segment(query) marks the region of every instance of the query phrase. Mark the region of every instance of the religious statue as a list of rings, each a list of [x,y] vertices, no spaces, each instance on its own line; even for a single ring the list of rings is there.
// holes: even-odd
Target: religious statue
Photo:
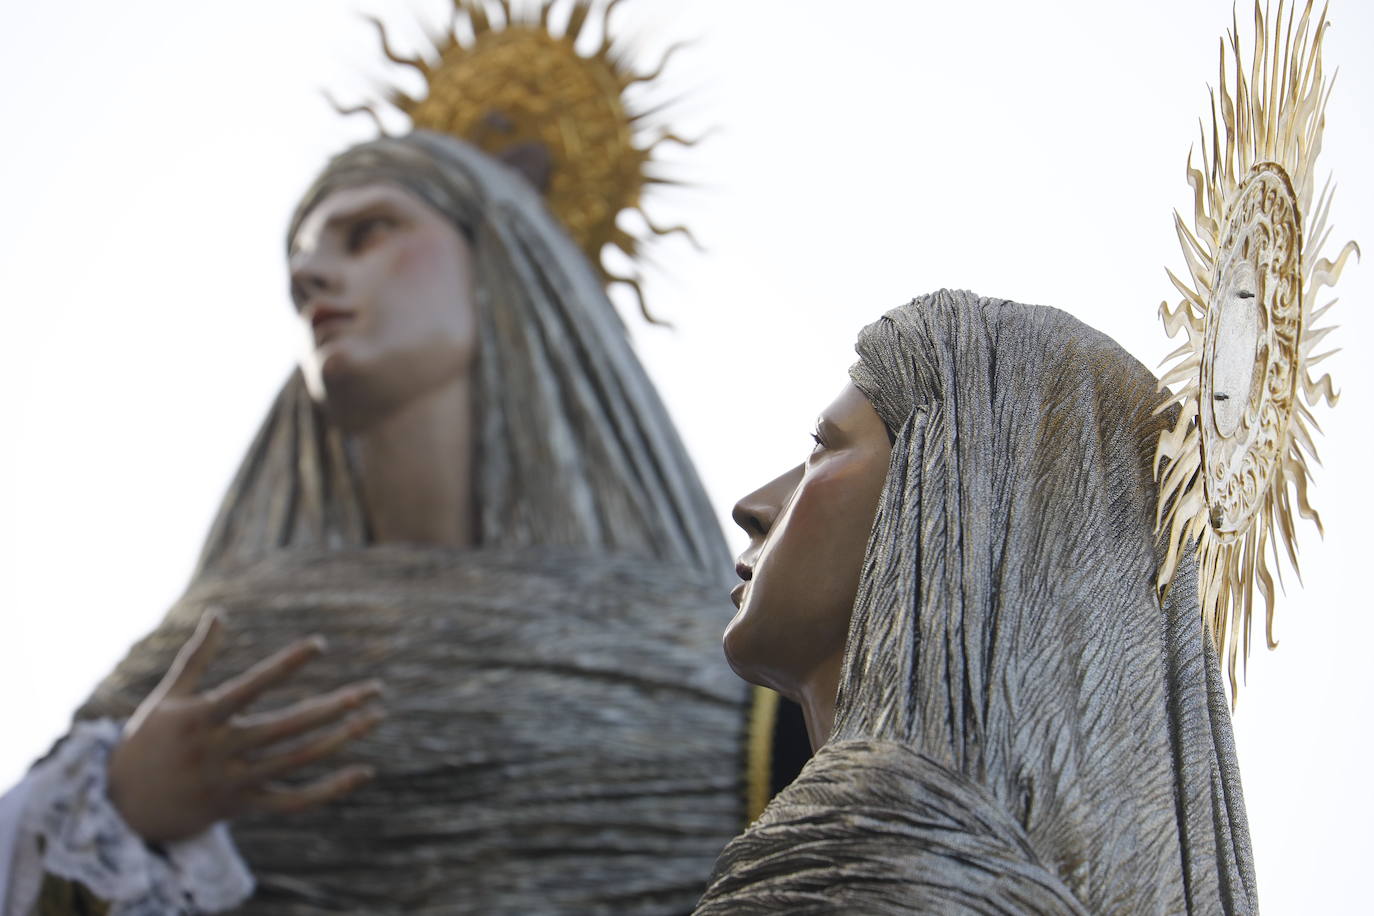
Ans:
[[[1307,515],[1304,456],[1314,453],[1297,393],[1335,400],[1329,379],[1312,380],[1316,289],[1334,280],[1353,247],[1321,260],[1326,204],[1310,209],[1325,93],[1310,1],[1301,16],[1256,17],[1259,37],[1247,80],[1234,34],[1235,75],[1223,90],[1207,175],[1191,170],[1198,235],[1179,227],[1194,284],[1165,324],[1190,338],[1162,383],[1111,339],[1057,309],[942,289],[891,311],[861,332],[849,383],[821,416],[807,460],[738,502],[733,516],[749,537],[723,647],[736,674],[798,702],[816,755],[705,871],[744,814],[742,777],[768,714],[718,662],[713,605],[725,553],[696,477],[602,290],[606,278],[545,209],[564,171],[516,104],[470,117],[488,150],[425,129],[364,144],[337,156],[302,200],[288,235],[294,297],[316,346],[281,394],[224,502],[187,595],[88,701],[80,717],[126,717],[150,691],[178,688],[211,637],[231,642],[209,674],[241,672],[268,645],[319,630],[354,674],[386,681],[388,718],[334,726],[356,765],[309,783],[331,793],[374,775],[352,794],[288,820],[250,813],[233,834],[259,884],[249,912],[613,912],[782,913],[1255,913],[1258,899],[1223,672],[1247,645],[1254,584],[1273,602],[1262,551],[1276,526],[1293,557],[1291,507]],[[159,911],[174,890],[196,905],[238,902],[205,876],[233,853],[224,842],[155,875],[150,897],[117,901],[126,912]],[[516,67],[519,35],[549,36],[502,5],[505,27],[493,28],[484,5],[460,0],[478,48]],[[318,664],[299,669],[283,695],[336,720],[372,686],[336,687]],[[439,82],[433,66],[386,49],[431,78],[433,104],[395,97],[413,117],[472,110],[462,95],[478,78]],[[304,646],[228,682],[235,697],[303,662]],[[58,855],[103,834],[54,831]],[[210,607],[212,615],[177,663],[171,657]],[[454,38],[441,58],[462,63],[467,46]]]
[[[1189,334],[1162,383],[1109,338],[1060,311],[942,289],[892,311],[860,333],[850,384],[822,415],[808,460],[738,502],[734,518],[750,536],[725,649],[738,673],[800,701],[816,753],[799,776],[723,854],[696,913],[1134,913],[1251,914],[1257,912],[1255,877],[1228,707],[1235,695],[1236,662],[1248,646],[1254,584],[1274,604],[1265,548],[1281,537],[1294,564],[1292,510],[1308,518],[1306,458],[1315,454],[1306,404],[1336,400],[1329,377],[1314,378],[1318,289],[1334,282],[1355,244],[1322,259],[1329,195],[1312,209],[1314,170],[1327,94],[1319,60],[1325,18],[1309,3],[1272,19],[1256,4],[1256,57],[1246,68],[1234,32],[1222,53],[1222,83],[1205,173],[1191,168],[1197,234],[1176,221],[1194,285],[1173,279],[1184,298],[1177,310],[1161,309],[1169,331]],[[816,638],[780,648],[779,634],[801,628]]]
[[[608,299],[596,256],[605,242],[635,247],[614,222],[618,210],[637,204],[649,151],[638,147],[619,91],[636,79],[607,44],[588,58],[573,47],[589,6],[579,1],[563,35],[504,6],[505,25],[493,26],[486,3],[456,0],[473,38],[450,37],[431,76],[430,107],[410,111],[419,130],[362,144],[335,157],[303,197],[287,234],[293,300],[314,346],[279,394],[222,502],[188,589],[159,626],[100,685],[76,717],[115,730],[159,684],[186,685],[172,659],[199,625],[187,654],[214,680],[245,670],[270,647],[313,632],[328,638],[328,656],[301,668],[309,643],[292,649],[291,677],[273,692],[295,724],[322,705],[337,719],[384,688],[387,715],[346,719],[320,753],[348,741],[347,768],[331,776],[289,747],[283,756],[334,801],[287,817],[249,805],[215,844],[184,842],[176,856],[148,850],[118,817],[67,802],[102,806],[103,761],[60,746],[58,756],[83,782],[33,801],[47,820],[20,837],[59,890],[85,884],[84,905],[123,913],[242,908],[246,912],[684,913],[699,896],[719,850],[767,797],[772,719],[720,656],[729,555],[702,486]],[[232,740],[223,747],[231,772],[261,770],[258,756]],[[215,728],[245,731],[243,716],[228,716]],[[473,142],[432,130],[439,119]],[[207,666],[206,639],[221,645]]]
[[[1164,557],[1154,530],[1153,448],[1165,424],[1154,376],[1110,339],[1055,309],[942,290],[894,310],[861,332],[851,384],[821,416],[815,449],[803,465],[741,500],[735,514],[752,539],[741,561],[740,610],[725,636],[728,655],[739,673],[801,701],[817,752],[799,776],[723,854],[697,913],[1252,913],[1255,886],[1222,677],[1198,607],[1191,552],[1181,561],[1178,584],[1161,603],[1154,576]],[[816,638],[804,653],[773,650],[775,633],[801,619]]]

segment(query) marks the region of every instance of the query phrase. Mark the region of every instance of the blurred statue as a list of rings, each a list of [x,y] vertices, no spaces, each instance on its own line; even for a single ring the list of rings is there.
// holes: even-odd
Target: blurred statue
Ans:
[[[301,201],[287,235],[293,299],[314,344],[278,397],[225,497],[185,596],[99,687],[76,716],[107,730],[94,752],[69,739],[53,758],[86,781],[32,798],[19,851],[48,876],[46,893],[130,913],[235,907],[251,912],[683,913],[695,903],[718,851],[767,797],[773,708],[732,675],[720,653],[728,554],[700,482],[604,291],[609,278],[575,242],[634,244],[613,222],[617,210],[636,202],[648,151],[636,149],[618,91],[635,78],[607,50],[585,58],[572,47],[588,8],[575,2],[567,34],[552,37],[539,21],[508,16],[504,29],[491,28],[483,3],[458,2],[476,37],[443,52],[463,81],[430,80],[435,105],[452,86],[499,88],[470,126],[476,145],[427,129],[361,144],[334,158]],[[115,788],[130,746],[153,746],[146,723],[164,721],[171,688],[213,709],[201,753],[215,759],[216,788],[252,773],[255,795],[187,809],[157,795],[167,777],[142,766]],[[599,96],[541,103],[560,118],[550,137],[601,126],[597,104],[619,118],[621,153],[574,154],[525,131],[529,107],[501,67],[523,67],[550,85]],[[300,667],[316,647],[307,641],[267,666],[251,667],[267,648],[313,633],[328,639],[326,659]],[[274,805],[257,803],[273,776],[301,768],[307,783]],[[327,773],[314,761],[348,743],[346,768]],[[206,670],[231,686],[196,695],[188,685]],[[251,702],[270,683],[284,712],[263,713]],[[281,745],[276,738],[323,724],[334,730]],[[616,80],[566,76],[607,67]],[[365,707],[384,688],[385,719]],[[109,755],[110,799],[90,787],[103,780]],[[233,815],[232,841],[216,821]],[[113,723],[141,709],[122,733]],[[630,199],[606,196],[617,183]]]

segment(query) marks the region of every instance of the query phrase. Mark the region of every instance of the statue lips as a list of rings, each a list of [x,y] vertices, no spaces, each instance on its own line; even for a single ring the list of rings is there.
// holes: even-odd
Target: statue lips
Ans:
[[[340,333],[342,327],[354,319],[357,314],[353,311],[335,306],[316,303],[309,308],[309,320],[316,346],[322,345]]]
[[[742,562],[737,562],[735,569],[736,573],[743,581],[736,586],[730,593],[731,599],[737,609],[741,607],[744,594],[747,587],[747,583],[752,579],[753,572],[752,567]]]

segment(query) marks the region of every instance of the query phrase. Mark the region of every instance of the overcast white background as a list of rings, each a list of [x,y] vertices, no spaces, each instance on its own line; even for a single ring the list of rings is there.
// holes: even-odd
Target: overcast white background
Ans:
[[[815,414],[843,384],[857,330],[884,310],[941,285],[1061,307],[1112,335],[1152,367],[1171,349],[1155,314],[1161,299],[1174,297],[1163,268],[1182,269],[1169,214],[1190,204],[1183,167],[1216,72],[1217,38],[1232,18],[1229,0],[907,3],[758,0],[632,0],[616,16],[647,62],[676,38],[699,38],[664,74],[668,93],[688,92],[677,123],[685,134],[719,128],[697,149],[673,152],[674,171],[699,186],[647,199],[659,221],[688,220],[709,251],[700,255],[678,239],[659,245],[647,288],[653,308],[678,326],[674,333],[633,325],[641,351],[677,420],[724,521],[732,500],[803,456]],[[296,198],[329,154],[373,133],[368,120],[334,115],[319,90],[353,101],[407,74],[384,64],[362,10],[382,16],[403,48],[417,46],[416,22],[440,22],[445,1],[242,0],[229,4],[126,0],[122,2],[7,3],[0,35],[0,404],[0,783],[7,785],[63,730],[71,710],[180,593],[221,492],[303,341],[287,303],[281,233]],[[1349,267],[1332,314],[1344,352],[1326,363],[1343,394],[1336,410],[1319,410],[1323,459],[1313,496],[1327,527],[1324,541],[1305,523],[1300,531],[1305,587],[1288,575],[1277,628],[1282,648],[1254,656],[1235,722],[1263,905],[1267,913],[1364,912],[1373,818],[1367,648],[1374,633],[1368,585],[1374,507],[1369,476],[1374,387],[1374,264]],[[1374,251],[1373,7],[1363,0],[1337,0],[1329,15],[1328,70],[1340,66],[1319,174],[1336,173],[1333,242],[1355,238]]]

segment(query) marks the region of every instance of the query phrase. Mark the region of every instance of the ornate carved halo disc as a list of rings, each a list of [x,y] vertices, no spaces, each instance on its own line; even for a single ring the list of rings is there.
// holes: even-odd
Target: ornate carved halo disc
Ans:
[[[1203,166],[1186,168],[1194,199],[1191,229],[1177,212],[1174,223],[1188,272],[1168,275],[1182,297],[1174,308],[1163,302],[1159,311],[1170,337],[1184,331],[1187,340],[1170,355],[1160,386],[1174,386],[1161,409],[1177,404],[1172,426],[1160,434],[1154,463],[1159,486],[1157,518],[1167,551],[1156,578],[1166,592],[1189,551],[1195,547],[1199,604],[1209,636],[1226,663],[1234,699],[1239,663],[1247,656],[1257,593],[1264,601],[1267,643],[1274,647],[1275,570],[1281,547],[1290,566],[1297,571],[1296,518],[1309,519],[1321,530],[1320,518],[1308,501],[1309,462],[1317,459],[1311,406],[1335,403],[1338,396],[1330,377],[1311,370],[1335,351],[1313,352],[1333,328],[1316,324],[1336,301],[1319,302],[1321,290],[1334,284],[1358,245],[1348,242],[1333,261],[1323,256],[1332,185],[1316,195],[1315,163],[1321,144],[1329,82],[1323,77],[1321,51],[1327,15],[1310,1],[1289,7],[1281,0],[1275,15],[1255,0],[1253,51],[1243,50],[1235,20],[1219,48],[1217,87],[1211,93],[1211,131],[1200,124]]]
[[[1223,543],[1231,543],[1248,529],[1280,461],[1295,397],[1301,330],[1301,238],[1298,203],[1287,174],[1275,163],[1257,164],[1240,186],[1223,233],[1205,325],[1200,397],[1204,485],[1212,533]]]

